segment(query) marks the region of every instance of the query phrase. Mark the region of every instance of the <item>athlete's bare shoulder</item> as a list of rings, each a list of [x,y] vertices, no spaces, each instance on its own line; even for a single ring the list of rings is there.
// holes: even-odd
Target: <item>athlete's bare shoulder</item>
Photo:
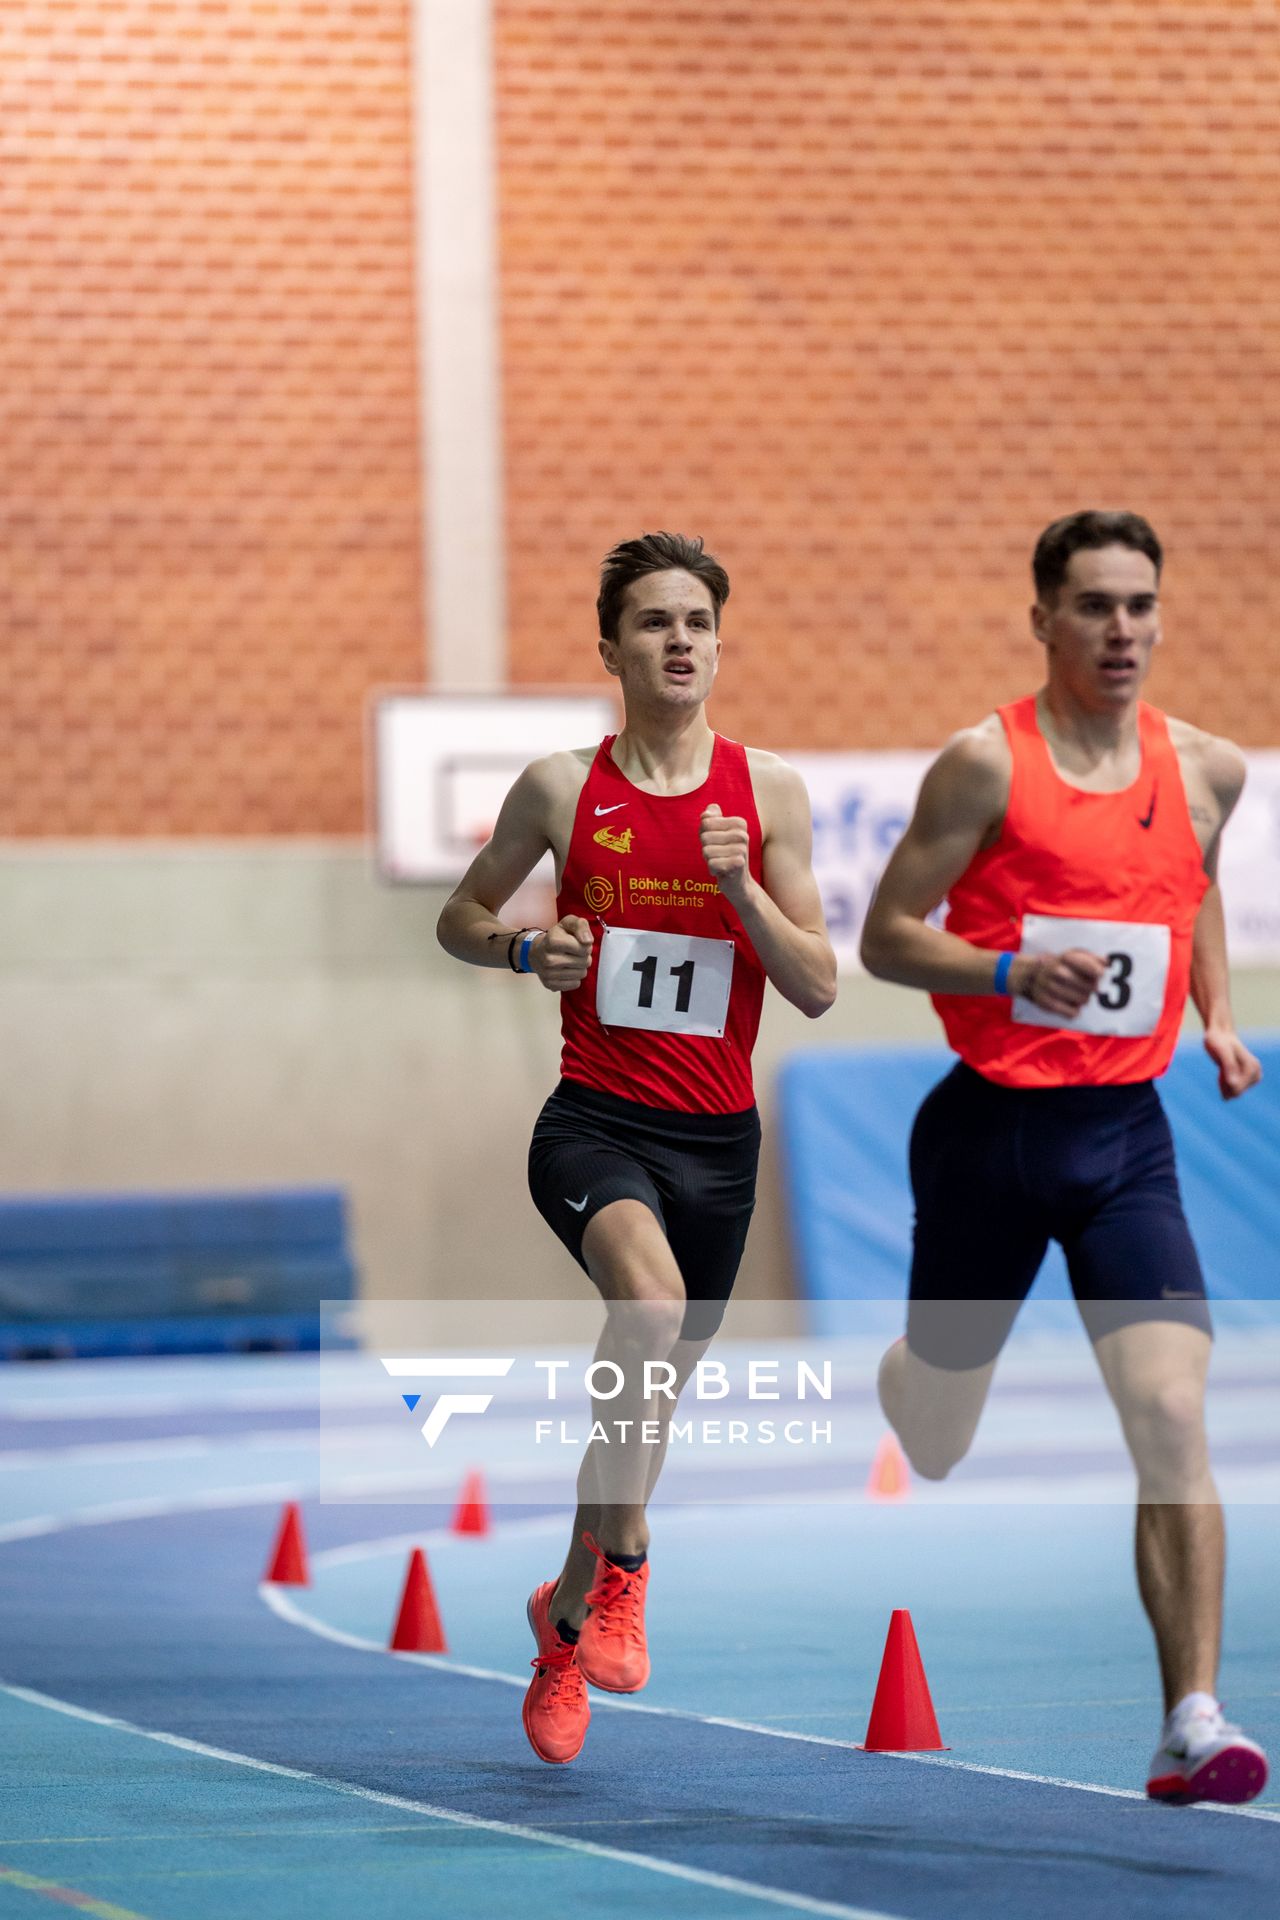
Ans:
[[[778,833],[788,833],[794,828],[805,835],[810,832],[811,808],[808,790],[798,770],[782,757],[770,751],[746,747],[748,769],[765,840]]]
[[[967,806],[980,807],[988,805],[1001,814],[1007,805],[1012,761],[1007,735],[998,715],[992,713],[976,724],[960,729],[947,740],[930,770],[928,778],[936,792],[940,790],[950,797],[963,798]]]
[[[517,780],[511,796],[521,808],[536,816],[553,848],[560,854],[567,844],[578,802],[597,750],[593,746],[561,750],[532,761]]]
[[[588,774],[597,750],[594,746],[559,750],[530,762],[522,776],[535,790],[549,794],[561,793],[575,785],[580,789]]]
[[[1009,762],[1009,739],[999,714],[984,714],[983,720],[975,720],[972,726],[962,726],[942,743],[942,751],[964,766],[1007,766]]]
[[[1179,758],[1188,787],[1203,784],[1212,794],[1225,818],[1233,809],[1245,782],[1246,764],[1243,753],[1232,741],[1170,716],[1166,716],[1170,740]]]
[[[939,755],[939,761],[944,760],[961,772],[966,772],[975,777],[1007,775],[1012,763],[1007,734],[998,714],[991,713],[975,724],[957,730],[945,743]]]
[[[566,804],[573,808],[589,773],[596,748],[575,748],[556,751],[533,761],[525,768],[516,785],[532,801],[550,809],[561,810]]]
[[[795,772],[782,757],[774,752],[746,745],[745,750],[749,767],[754,777],[758,772],[768,778],[772,770],[785,768],[790,772]]]
[[[999,716],[992,714],[975,725],[960,730],[948,740],[924,776],[908,832],[909,840],[918,845],[949,842],[957,835],[975,837],[978,845],[989,844],[998,836],[1008,804],[1011,772],[1011,755]]]
[[[762,787],[785,793],[806,791],[802,777],[792,765],[778,754],[764,749],[745,747],[745,751],[753,785],[758,794]]]

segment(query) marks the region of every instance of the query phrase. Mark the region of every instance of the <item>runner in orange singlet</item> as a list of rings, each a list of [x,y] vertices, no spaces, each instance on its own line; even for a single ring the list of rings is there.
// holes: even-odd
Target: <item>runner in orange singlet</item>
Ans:
[[[1159,637],[1160,545],[1148,523],[1131,513],[1079,512],[1048,527],[1035,548],[1032,626],[1048,657],[1046,686],[953,738],[927,775],[910,825],[884,873],[864,931],[863,960],[877,976],[930,990],[960,1064],[923,1102],[910,1143],[916,1218],[907,1337],[887,1352],[879,1374],[882,1405],[919,1472],[941,1479],[972,1442],[1000,1349],[1052,1238],[1063,1244],[1074,1292],[1138,1472],[1138,1585],[1157,1643],[1167,1714],[1146,1791],[1166,1801],[1252,1799],[1267,1781],[1263,1751],[1224,1720],[1214,1693],[1221,1633],[1225,1531],[1206,1446],[1203,1403],[1211,1334],[1200,1266],[1181,1206],[1170,1133],[1153,1081],[1169,1065],[1189,990],[1200,1012],[1223,1099],[1237,1098],[1260,1078],[1260,1065],[1233,1029],[1217,861],[1221,834],[1241,791],[1245,768],[1237,748],[1148,707],[1138,697]],[[946,898],[945,931],[925,923]]]
[[[835,963],[812,870],[810,804],[800,777],[780,760],[712,733],[704,711],[720,658],[719,622],[730,581],[699,540],[658,533],[620,544],[605,560],[597,608],[603,665],[620,683],[626,724],[601,744],[535,761],[510,790],[493,833],[446,906],[437,929],[445,949],[464,962],[533,974],[562,1000],[562,1078],[538,1117],[528,1169],[534,1203],[611,1307],[596,1357],[619,1365],[626,1387],[607,1407],[615,1443],[586,1448],[571,1544],[560,1576],[535,1588],[527,1609],[538,1650],[523,1712],[525,1730],[540,1759],[564,1764],[580,1752],[590,1718],[584,1679],[614,1692],[637,1691],[650,1674],[643,1621],[649,1534],[644,1507],[659,1473],[674,1401],[717,1328],[735,1279],[754,1202],[759,1133],[750,1066],[766,979],[806,1015],[819,1016],[835,998]],[[500,910],[549,849],[555,855],[558,920],[549,930],[511,929]],[[643,1395],[644,1360],[669,1364],[668,1392]],[[644,1422],[654,1441],[636,1446]]]

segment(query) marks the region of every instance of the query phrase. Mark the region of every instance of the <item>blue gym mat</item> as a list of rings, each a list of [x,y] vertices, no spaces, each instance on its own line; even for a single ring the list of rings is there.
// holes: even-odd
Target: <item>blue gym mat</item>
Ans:
[[[903,1299],[910,1265],[912,1206],[907,1170],[907,1145],[915,1113],[927,1092],[951,1069],[955,1057],[939,1046],[842,1049],[795,1054],[782,1063],[777,1084],[780,1136],[799,1289],[814,1303],[812,1323],[818,1331],[842,1331],[847,1317],[822,1303]],[[1263,1082],[1237,1101],[1222,1102],[1211,1061],[1195,1047],[1183,1044],[1159,1087],[1175,1135],[1184,1201],[1213,1298],[1259,1304],[1258,1323],[1275,1325],[1280,1289],[1280,1038],[1254,1035],[1249,1041],[1264,1063]],[[1064,1262],[1054,1244],[1033,1291],[1038,1300],[1070,1298]]]

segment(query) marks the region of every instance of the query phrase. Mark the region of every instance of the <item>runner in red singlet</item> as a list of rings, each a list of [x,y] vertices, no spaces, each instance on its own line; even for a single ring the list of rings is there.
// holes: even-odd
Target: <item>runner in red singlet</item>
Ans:
[[[1138,1472],[1137,1559],[1140,1591],[1157,1643],[1167,1714],[1146,1790],[1167,1801],[1252,1799],[1268,1777],[1263,1751],[1225,1721],[1214,1693],[1221,1634],[1225,1532],[1204,1436],[1204,1391],[1211,1337],[1201,1269],[1182,1209],[1169,1130],[1153,1081],[1169,1065],[1190,991],[1225,1100],[1255,1084],[1261,1067],[1234,1030],[1217,868],[1220,837],[1244,783],[1238,749],[1146,705],[1138,698],[1158,639],[1161,547],[1150,525],[1133,514],[1082,512],[1050,525],[1035,548],[1033,630],[1047,652],[1046,686],[953,739],[926,776],[913,818],[882,879],[866,925],[862,957],[875,975],[930,991],[960,1062],[924,1102],[912,1131],[911,1168],[916,1217],[907,1336],[884,1356],[879,1383],[885,1411],[920,1473],[941,1479],[969,1448],[1003,1342],[1052,1238],[1062,1243],[1074,1292]],[[926,922],[946,898],[945,931]]]
[[[646,1503],[661,1466],[674,1401],[718,1325],[735,1279],[754,1202],[759,1133],[750,1066],[766,978],[806,1015],[819,1016],[835,998],[835,964],[811,867],[811,814],[802,781],[783,761],[713,734],[703,711],[720,661],[719,623],[729,578],[698,540],[658,533],[618,545],[605,560],[597,609],[603,665],[620,683],[626,724],[598,747],[556,754],[529,766],[508,795],[491,838],[445,907],[437,933],[448,953],[469,963],[530,973],[562,998],[562,1079],[537,1120],[528,1167],[534,1202],[611,1307],[596,1357],[617,1363],[626,1386],[606,1411],[619,1436],[655,1433],[654,1444],[590,1445],[579,1478],[579,1508],[562,1574],[536,1588],[527,1608],[538,1651],[522,1717],[532,1747],[546,1762],[567,1763],[581,1750],[589,1717],[584,1680],[614,1691],[636,1691],[649,1677],[643,1610],[648,1573]],[[558,922],[548,930],[512,929],[499,911],[548,850],[555,854]],[[645,1397],[643,1361],[667,1363],[662,1389]]]

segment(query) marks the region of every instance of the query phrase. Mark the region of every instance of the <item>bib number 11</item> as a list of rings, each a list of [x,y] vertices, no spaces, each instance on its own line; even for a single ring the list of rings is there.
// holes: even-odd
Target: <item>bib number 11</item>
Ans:
[[[733,942],[605,925],[602,933],[596,983],[596,1013],[603,1026],[723,1038],[727,1021],[735,951]]]
[[[633,970],[641,976],[638,1000],[638,1006],[643,1009],[652,1009],[658,965],[657,955],[649,955],[644,959],[633,963]],[[675,1010],[678,1014],[687,1013],[691,1004],[695,966],[694,960],[688,960],[670,968],[670,972],[679,982],[676,995]]]

